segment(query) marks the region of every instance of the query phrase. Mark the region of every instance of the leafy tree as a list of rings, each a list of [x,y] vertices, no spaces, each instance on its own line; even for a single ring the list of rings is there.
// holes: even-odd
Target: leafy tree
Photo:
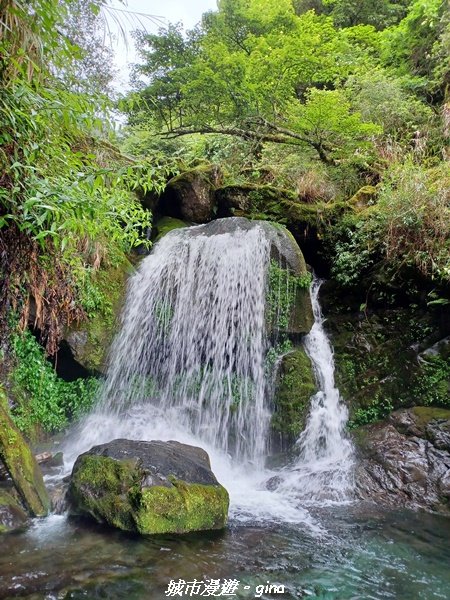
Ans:
[[[313,147],[322,161],[331,163],[334,159],[330,154],[333,144],[330,140],[337,127],[337,121],[332,125],[329,111],[330,136],[325,133],[326,125],[319,131],[308,125],[314,102],[321,92],[332,91],[341,80],[370,60],[367,48],[362,44],[352,46],[349,37],[335,30],[331,19],[309,12],[297,17],[289,0],[275,3],[269,0],[221,0],[218,13],[208,13],[203,20],[202,28],[184,38],[180,27],[172,27],[156,36],[142,36],[140,54],[145,64],[137,70],[145,75],[149,83],[138,86],[139,103],[133,95],[130,106],[131,122],[142,123],[147,117],[149,126],[163,129],[169,137],[198,133],[225,134],[256,142],[270,142]],[[354,135],[357,122],[359,126],[355,141],[377,129],[364,124],[358,115],[352,115],[352,106],[347,102],[342,105],[345,124],[350,126],[347,139]],[[336,96],[324,94],[327,106]]]
[[[450,9],[446,0],[414,0],[407,15],[397,28],[390,29],[383,33],[384,59],[385,64],[396,69],[402,75],[413,76],[417,78],[411,82],[422,91],[425,90],[428,95],[432,94],[432,98],[436,103],[444,98],[450,84]]]
[[[354,106],[358,108],[363,119],[377,124],[382,127],[384,135],[405,145],[409,150],[415,138],[419,135],[423,138],[430,129],[430,124],[435,120],[435,115],[431,108],[422,102],[409,90],[402,79],[388,74],[383,70],[379,68],[371,72],[350,78],[346,84],[347,93],[352,97]]]
[[[141,233],[149,224],[150,214],[144,210],[131,192],[138,187],[146,189],[163,185],[165,172],[149,162],[139,163],[122,155],[110,141],[108,124],[99,116],[104,108],[92,96],[63,86],[58,75],[77,72],[79,65],[75,64],[82,52],[71,44],[64,33],[71,1],[35,0],[25,3],[9,0],[0,7],[0,202],[0,329],[8,329],[8,313],[17,312],[23,328],[27,323],[32,302],[35,307],[35,326],[41,330],[49,352],[55,351],[64,326],[85,317],[78,293],[77,278],[82,278],[108,261],[119,261],[125,251],[142,242]]]
[[[402,0],[394,2],[387,0],[323,0],[323,4],[326,8],[328,13],[332,16],[335,23],[338,27],[351,27],[360,24],[371,25],[380,30],[398,23],[406,14],[407,8],[412,0]]]

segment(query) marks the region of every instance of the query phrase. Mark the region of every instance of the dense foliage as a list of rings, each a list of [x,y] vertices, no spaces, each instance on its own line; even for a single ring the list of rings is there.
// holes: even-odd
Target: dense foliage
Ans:
[[[12,353],[14,360],[14,367],[11,374],[11,386],[14,403],[12,412],[15,422],[22,431],[30,436],[39,435],[42,431],[51,433],[63,429],[72,421],[78,418],[92,406],[98,386],[98,380],[94,378],[80,379],[68,382],[58,377],[52,365],[46,358],[43,350],[30,332],[26,331],[23,335],[15,334],[12,339]]]
[[[65,384],[57,379],[33,337],[11,332],[32,326],[48,354],[54,354],[66,329],[105,314],[112,320],[112,301],[98,283],[109,279],[98,275],[123,263],[127,253],[140,246],[147,246],[152,215],[140,200],[161,194],[168,179],[184,168],[212,163],[221,167],[225,186],[246,185],[252,207],[247,216],[272,219],[288,225],[293,214],[301,226],[292,233],[313,236],[331,275],[345,289],[364,296],[364,311],[372,297],[387,303],[397,301],[392,286],[416,293],[415,300],[434,307],[446,306],[450,284],[450,11],[447,0],[218,0],[218,9],[205,14],[197,27],[187,32],[177,23],[155,33],[135,32],[140,61],[132,73],[133,91],[116,104],[111,89],[111,52],[104,44],[99,25],[107,0],[6,0],[0,3],[0,336],[14,366],[13,384],[29,395],[30,405],[18,403],[15,417],[25,430],[39,422],[47,431],[61,428],[90,402],[90,383]],[[445,367],[436,363],[416,386],[427,401],[442,403]],[[391,405],[382,401],[357,417],[360,423],[386,412]],[[118,105],[127,115],[128,125],[118,133],[113,122]],[[432,398],[423,391],[423,381],[440,381]]]
[[[137,162],[120,154],[111,142],[113,131],[108,123],[109,103],[99,91],[102,71],[104,86],[109,76],[105,69],[105,56],[94,52],[98,45],[91,37],[87,47],[73,45],[77,40],[70,36],[80,18],[78,8],[83,11],[83,22],[88,20],[87,11],[94,22],[101,2],[78,2],[47,0],[25,3],[12,0],[2,4],[0,15],[0,76],[2,83],[0,94],[0,270],[4,283],[0,295],[0,322],[5,328],[8,311],[16,311],[25,327],[32,310],[36,327],[41,331],[49,352],[55,351],[64,326],[85,317],[78,292],[92,272],[109,263],[117,262],[125,251],[142,243],[142,232],[150,225],[150,214],[142,208],[132,190],[162,187],[164,180],[164,169],[158,170],[149,162]],[[100,80],[93,83],[92,72],[96,66]],[[86,40],[87,31],[81,37],[81,43]]]
[[[326,247],[332,257],[334,273],[343,284],[354,284],[374,269],[392,275],[410,266],[437,283],[447,285],[450,281],[449,197],[448,193],[450,49],[449,27],[450,9],[442,0],[406,0],[402,2],[337,0],[282,0],[220,0],[217,12],[206,13],[197,29],[185,33],[180,25],[172,25],[156,34],[137,34],[142,62],[134,72],[135,91],[127,99],[130,126],[127,146],[144,154],[161,137],[160,147],[181,155],[211,160],[225,167],[229,183],[248,181],[273,184],[296,191],[301,202],[348,200],[363,186],[375,187],[369,206],[355,211],[324,234],[334,242]]]

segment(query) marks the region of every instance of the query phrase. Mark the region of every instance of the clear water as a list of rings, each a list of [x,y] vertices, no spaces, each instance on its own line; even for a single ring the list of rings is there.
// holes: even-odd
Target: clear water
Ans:
[[[137,537],[56,516],[37,522],[28,532],[3,536],[0,554],[0,599],[21,597],[29,600],[54,599],[163,600],[170,580],[236,579],[241,582],[236,598],[249,599],[255,597],[256,586],[269,582],[286,586],[283,595],[263,594],[262,598],[341,600],[420,600],[445,599],[450,597],[450,520],[432,515],[406,512],[380,513],[367,506],[336,507],[323,509],[315,515],[324,530],[319,533],[301,525],[269,523],[263,524],[231,520],[229,529],[220,534],[207,534],[178,537]]]

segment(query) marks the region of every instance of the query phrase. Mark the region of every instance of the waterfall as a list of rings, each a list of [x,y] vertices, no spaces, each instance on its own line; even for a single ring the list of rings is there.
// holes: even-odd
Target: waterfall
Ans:
[[[172,231],[156,244],[151,254],[143,260],[130,280],[120,331],[111,348],[107,374],[96,409],[73,433],[64,449],[68,468],[80,453],[95,445],[117,438],[177,440],[204,447],[209,453],[218,478],[230,491],[233,510],[240,515],[268,514],[286,519],[306,521],[297,499],[330,497],[342,500],[349,478],[352,449],[343,431],[347,415],[334,384],[333,354],[325,333],[318,298],[320,283],[315,280],[310,293],[316,321],[304,344],[314,367],[319,390],[312,400],[307,425],[298,442],[298,458],[294,464],[277,472],[265,470],[273,397],[273,378],[268,367],[268,357],[274,350],[267,335],[268,311],[266,304],[270,267],[275,255],[287,265],[298,259],[292,251],[292,242],[284,231],[267,223],[230,217],[205,225]],[[268,491],[266,481],[275,477],[279,481],[278,490]],[[289,250],[282,244],[287,238]]]
[[[268,348],[265,320],[266,285],[272,242],[268,227],[242,219],[226,219],[226,223],[221,222],[174,231],[165,236],[144,260],[130,281],[120,332],[111,349],[107,376],[96,412],[87,422],[81,437],[97,444],[109,423],[131,421],[156,419],[158,413],[170,418],[172,425],[190,432],[197,439],[243,462],[250,461],[262,468],[266,453],[267,433],[271,417],[266,389],[265,359]],[[102,425],[91,427],[96,418]]]
[[[352,487],[353,459],[353,445],[344,431],[348,417],[348,411],[335,385],[334,373],[335,369],[333,351],[324,327],[324,320],[319,301],[319,291],[323,281],[315,278],[311,287],[310,295],[315,319],[313,327],[304,342],[305,349],[313,364],[318,390],[312,398],[307,423],[297,442],[298,454],[297,459],[283,473],[279,490],[293,494],[304,501],[342,501],[350,498]]]

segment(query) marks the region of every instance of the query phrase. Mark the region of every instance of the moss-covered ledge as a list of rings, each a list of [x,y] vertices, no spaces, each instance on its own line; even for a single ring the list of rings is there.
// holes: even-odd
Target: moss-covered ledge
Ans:
[[[271,422],[272,436],[276,450],[286,450],[295,442],[305,426],[309,408],[311,396],[317,391],[316,384],[311,362],[303,348],[297,348],[282,357],[277,374],[274,398],[274,411]]]
[[[91,373],[101,373],[105,370],[107,354],[113,339],[116,333],[119,316],[124,301],[128,276],[133,272],[134,268],[130,261],[124,258],[120,264],[102,268],[94,274],[93,283],[97,290],[98,296],[104,300],[99,305],[87,310],[88,319],[78,326],[72,327],[65,332],[64,339],[69,346],[75,360]]]
[[[6,396],[2,388],[0,386],[0,458],[9,474],[20,497],[30,516],[46,516],[50,507],[50,501],[43,480],[42,473],[30,448],[10,417]]]

